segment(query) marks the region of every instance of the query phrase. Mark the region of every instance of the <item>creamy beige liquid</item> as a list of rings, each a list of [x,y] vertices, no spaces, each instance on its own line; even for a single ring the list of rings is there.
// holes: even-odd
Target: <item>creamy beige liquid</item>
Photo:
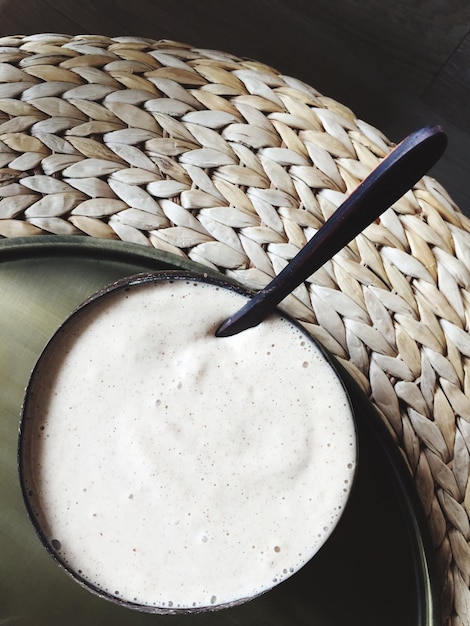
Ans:
[[[214,607],[262,593],[298,570],[322,546],[343,511],[353,476],[356,455],[354,427],[349,402],[337,376],[316,346],[299,330],[281,317],[273,317],[258,326],[230,338],[216,338],[214,332],[221,322],[243,304],[243,296],[211,285],[180,280],[132,287],[130,291],[116,291],[85,309],[72,323],[68,333],[58,336],[40,366],[26,425],[30,461],[24,469],[30,504],[53,549],[69,568],[107,594],[149,607],[180,608]]]

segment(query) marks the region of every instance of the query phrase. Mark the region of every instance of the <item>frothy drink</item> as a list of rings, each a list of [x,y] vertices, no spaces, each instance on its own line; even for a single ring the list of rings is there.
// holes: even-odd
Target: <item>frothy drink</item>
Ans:
[[[22,476],[28,508],[45,541],[68,570],[106,596],[127,601],[149,611],[156,607],[166,610],[214,608],[259,595],[301,568],[326,540],[343,511],[353,476],[356,453],[354,428],[350,405],[342,384],[321,351],[298,327],[277,314],[256,327],[229,338],[215,338],[217,326],[244,303],[244,295],[209,283],[180,279],[144,283],[111,291],[80,310],[53,339],[40,360],[30,385],[23,421],[22,448]]]

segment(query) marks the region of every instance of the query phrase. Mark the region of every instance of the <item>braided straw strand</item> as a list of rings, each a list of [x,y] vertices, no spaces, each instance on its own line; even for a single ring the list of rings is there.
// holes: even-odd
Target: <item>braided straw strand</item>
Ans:
[[[254,290],[264,287],[287,263],[393,146],[378,129],[355,117],[354,112],[310,86],[258,62],[217,51],[197,49],[179,42],[120,37],[43,35],[0,37],[0,238],[50,234],[122,240],[168,252],[218,270]],[[391,208],[284,301],[283,307],[341,362],[368,396],[406,460],[428,520],[441,577],[442,625],[451,626],[470,625],[470,223],[437,181],[426,175]]]

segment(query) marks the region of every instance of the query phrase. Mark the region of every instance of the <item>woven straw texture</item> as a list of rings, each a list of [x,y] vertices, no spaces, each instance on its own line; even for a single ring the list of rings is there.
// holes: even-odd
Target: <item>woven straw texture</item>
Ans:
[[[181,255],[227,274],[250,288],[259,289],[277,274],[392,146],[390,141],[374,127],[356,118],[348,108],[295,79],[256,62],[168,41],[45,34],[0,38],[0,237],[57,234],[120,239]],[[470,624],[469,466],[470,462],[470,220],[463,216],[444,189],[432,177],[424,177],[414,188],[284,302],[284,306],[347,368],[370,398],[403,453],[416,484],[430,526],[442,582],[442,625]]]

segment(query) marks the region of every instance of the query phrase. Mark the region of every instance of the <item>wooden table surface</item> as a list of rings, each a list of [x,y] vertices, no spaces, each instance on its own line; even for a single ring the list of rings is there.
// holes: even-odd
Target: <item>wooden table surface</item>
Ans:
[[[406,0],[280,0],[239,0],[231,4],[214,0],[65,0],[0,0],[0,35],[58,32],[69,34],[135,35],[158,39],[172,39],[200,47],[219,49],[266,63],[287,74],[305,81],[323,93],[350,107],[358,117],[379,128],[393,141],[397,141],[420,125],[442,124],[449,136],[449,148],[432,173],[445,187],[464,213],[470,215],[470,4],[467,0],[454,0],[444,3],[439,0],[422,0],[410,3]]]

